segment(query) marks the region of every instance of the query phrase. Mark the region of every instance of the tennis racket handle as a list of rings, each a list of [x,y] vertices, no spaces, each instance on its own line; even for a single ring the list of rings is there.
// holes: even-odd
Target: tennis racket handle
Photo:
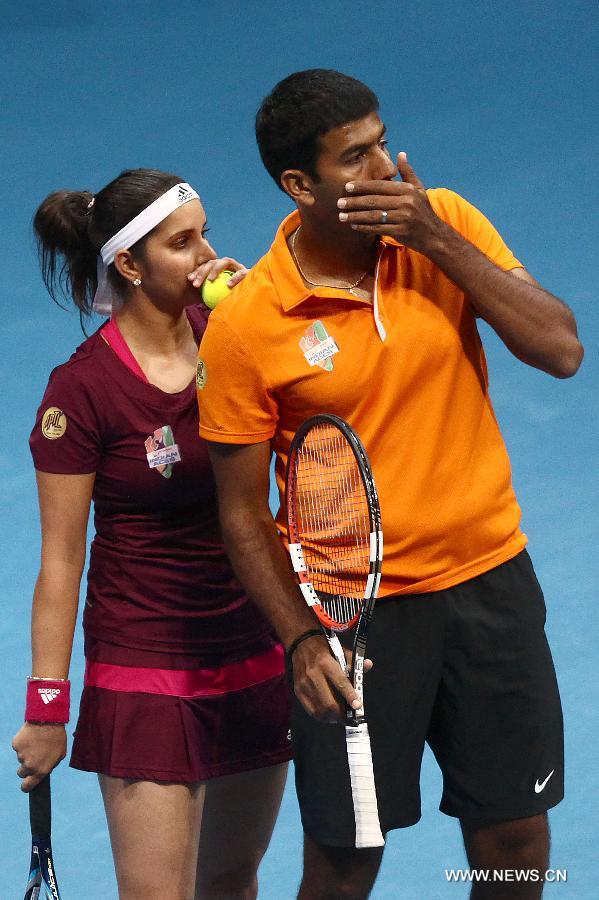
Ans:
[[[51,834],[51,806],[50,775],[47,775],[29,794],[29,807],[31,830],[32,836],[42,840],[49,839]]]
[[[359,848],[383,846],[385,842],[380,826],[370,741],[367,723],[363,722],[357,727],[346,726],[346,742],[356,829],[356,839],[355,846]]]

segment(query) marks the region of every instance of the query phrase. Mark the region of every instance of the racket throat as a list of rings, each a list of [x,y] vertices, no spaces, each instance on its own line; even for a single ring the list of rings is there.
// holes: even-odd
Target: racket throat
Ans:
[[[337,636],[334,632],[326,632],[326,635],[331,651],[345,674],[349,676],[348,665],[343,648]]]

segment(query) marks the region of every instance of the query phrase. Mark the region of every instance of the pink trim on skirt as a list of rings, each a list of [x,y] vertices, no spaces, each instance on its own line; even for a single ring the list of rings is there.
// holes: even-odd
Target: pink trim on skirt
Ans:
[[[86,660],[84,687],[97,687],[120,692],[146,693],[175,696],[185,699],[190,699],[234,692],[256,685],[282,673],[284,669],[284,650],[280,644],[262,654],[236,663],[223,666],[184,670],[122,666]]]

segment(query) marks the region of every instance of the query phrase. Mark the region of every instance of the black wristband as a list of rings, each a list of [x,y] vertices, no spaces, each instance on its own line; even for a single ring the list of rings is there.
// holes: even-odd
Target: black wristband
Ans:
[[[314,636],[325,637],[324,632],[319,628],[314,628],[306,631],[299,635],[290,645],[285,652],[285,663],[288,675],[291,676],[292,672],[292,657],[295,651],[303,641]]]

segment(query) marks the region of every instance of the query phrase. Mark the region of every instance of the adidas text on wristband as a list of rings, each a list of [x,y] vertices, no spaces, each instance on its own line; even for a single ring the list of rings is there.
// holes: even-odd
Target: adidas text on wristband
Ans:
[[[58,680],[32,677],[27,679],[27,688],[25,722],[45,724],[65,724],[69,721],[70,703],[70,680]]]

